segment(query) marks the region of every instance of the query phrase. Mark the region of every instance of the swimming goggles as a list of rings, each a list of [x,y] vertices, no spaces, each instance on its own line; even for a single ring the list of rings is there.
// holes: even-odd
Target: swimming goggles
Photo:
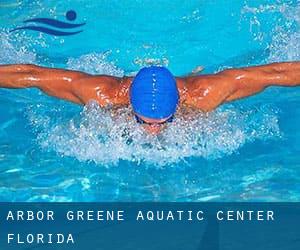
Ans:
[[[142,124],[152,125],[153,124],[162,124],[169,123],[173,122],[174,118],[174,115],[173,115],[165,121],[160,123],[150,123],[146,122],[136,115],[135,114],[135,118],[137,122],[137,123]]]

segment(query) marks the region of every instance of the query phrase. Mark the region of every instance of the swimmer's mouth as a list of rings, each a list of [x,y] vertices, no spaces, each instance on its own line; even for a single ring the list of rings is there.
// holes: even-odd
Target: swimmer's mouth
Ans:
[[[145,121],[138,116],[136,115],[134,115],[137,123],[141,124],[152,125],[160,125],[173,122],[174,116],[175,115],[173,115],[166,120],[162,122],[152,122],[150,123]]]

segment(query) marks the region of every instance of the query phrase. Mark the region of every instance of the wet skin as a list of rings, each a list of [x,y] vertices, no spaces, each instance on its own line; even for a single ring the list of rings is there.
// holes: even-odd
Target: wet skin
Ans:
[[[250,96],[262,91],[269,86],[296,86],[300,84],[300,62],[285,62],[245,68],[231,69],[225,70],[215,74],[193,76],[181,77],[176,78],[177,85],[180,95],[180,104],[191,108],[198,109],[204,112],[208,112],[213,110],[223,103]],[[133,77],[125,77],[121,78],[103,75],[92,75],[82,72],[60,69],[48,68],[27,64],[18,64],[14,65],[0,65],[0,88],[29,88],[33,87],[38,88],[48,95],[67,100],[75,103],[84,105],[90,100],[95,100],[103,107],[109,104],[119,106],[129,105],[129,88]],[[143,125],[146,130],[153,134],[157,134],[160,130],[165,120],[150,119],[146,117],[139,117],[149,124]]]

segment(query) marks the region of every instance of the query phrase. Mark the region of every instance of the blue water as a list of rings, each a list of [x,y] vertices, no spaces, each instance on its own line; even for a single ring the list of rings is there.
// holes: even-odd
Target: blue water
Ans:
[[[178,113],[176,121],[157,137],[149,136],[130,117],[130,107],[117,110],[101,109],[93,102],[82,107],[44,95],[36,89],[16,90],[0,89],[0,201],[256,201],[300,201],[300,142],[299,123],[300,111],[300,88],[278,88],[273,87],[256,96],[224,105],[206,117],[202,113],[191,111],[185,116]],[[0,64],[19,63],[32,63],[47,66],[81,70],[91,73],[117,75],[134,75],[141,66],[157,63],[167,66],[176,75],[186,75],[199,65],[204,66],[204,73],[212,73],[226,68],[253,65],[277,61],[300,60],[300,1],[269,1],[255,0],[229,2],[224,0],[197,1],[103,0],[98,2],[90,0],[55,1],[40,1],[2,0],[0,4]],[[68,10],[76,10],[77,16],[75,23],[86,23],[81,33],[67,37],[56,37],[32,31],[8,31],[23,25],[23,21],[29,18],[46,17],[67,21],[65,15]]]

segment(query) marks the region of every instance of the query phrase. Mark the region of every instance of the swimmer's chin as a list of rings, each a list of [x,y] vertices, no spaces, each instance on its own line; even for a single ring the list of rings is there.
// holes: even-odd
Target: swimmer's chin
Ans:
[[[152,135],[157,135],[161,133],[163,129],[164,126],[160,125],[162,124],[150,124],[152,125],[145,124],[144,126],[143,124],[143,129],[144,127],[145,131]]]

